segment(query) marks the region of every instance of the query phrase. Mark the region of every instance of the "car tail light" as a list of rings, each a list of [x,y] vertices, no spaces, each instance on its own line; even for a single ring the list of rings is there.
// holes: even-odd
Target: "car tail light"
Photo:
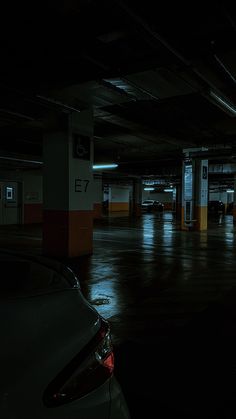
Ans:
[[[62,404],[70,402],[87,394],[102,384],[112,375],[114,367],[114,358],[109,326],[105,320],[101,319],[101,326],[99,331],[92,340],[62,371],[49,385],[44,393],[43,400],[47,407],[55,407]]]

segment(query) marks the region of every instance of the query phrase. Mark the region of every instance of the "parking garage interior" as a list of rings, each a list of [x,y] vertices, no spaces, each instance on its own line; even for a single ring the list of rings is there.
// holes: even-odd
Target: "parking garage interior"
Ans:
[[[132,419],[141,416],[168,418],[235,418],[235,370],[236,264],[235,231],[236,209],[235,195],[236,179],[236,11],[230,2],[217,2],[211,7],[199,4],[190,9],[184,4],[158,5],[158,14],[154,4],[125,1],[68,0],[61,2],[25,4],[4,4],[1,15],[0,124],[0,234],[1,248],[58,259],[72,268],[78,275],[84,296],[111,324],[116,363],[115,372],[124,391]],[[164,210],[142,211],[142,202],[147,199],[162,202]]]

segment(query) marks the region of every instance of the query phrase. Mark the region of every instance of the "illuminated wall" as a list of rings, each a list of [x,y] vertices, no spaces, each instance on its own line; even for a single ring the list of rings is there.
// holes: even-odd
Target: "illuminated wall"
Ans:
[[[173,204],[173,193],[171,192],[155,192],[155,193],[148,191],[144,191],[143,189],[143,200],[148,199],[153,199],[158,201],[164,204],[164,209],[167,210],[172,210]]]
[[[110,188],[110,195],[109,208],[109,212],[122,211],[129,211],[130,188],[131,187],[125,186],[124,187],[112,185]]]
[[[23,204],[23,217],[22,221],[24,224],[35,223],[42,223],[42,174],[41,170],[31,170],[23,171],[18,171],[0,171],[0,179],[4,181],[11,180],[17,181],[22,183],[23,187],[23,194],[22,198]]]

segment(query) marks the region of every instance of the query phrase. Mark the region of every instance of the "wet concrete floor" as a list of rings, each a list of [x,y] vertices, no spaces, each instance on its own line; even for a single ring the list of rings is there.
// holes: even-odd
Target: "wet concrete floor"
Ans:
[[[126,217],[108,218],[94,224],[94,252],[92,256],[66,261],[78,274],[84,295],[111,324],[116,363],[115,373],[123,389],[131,414],[132,419],[137,417],[160,418],[234,418],[236,413],[236,245],[235,228],[231,216],[209,220],[208,232],[182,232],[172,213],[165,212],[164,214],[145,214],[137,220]],[[6,246],[27,249],[37,253],[41,253],[41,227],[22,227],[0,230]]]

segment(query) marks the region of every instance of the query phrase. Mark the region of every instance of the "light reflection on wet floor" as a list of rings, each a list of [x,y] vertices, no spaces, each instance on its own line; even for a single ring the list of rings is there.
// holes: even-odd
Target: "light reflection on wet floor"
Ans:
[[[170,212],[162,215],[146,214],[139,220],[119,219],[102,226],[96,226],[94,233],[94,254],[89,260],[89,266],[85,276],[81,273],[81,282],[84,293],[100,313],[110,321],[113,339],[115,345],[116,375],[121,384],[133,418],[140,417],[153,417],[153,410],[159,419],[173,418],[208,419],[235,418],[235,396],[234,392],[236,337],[236,290],[236,262],[235,229],[230,216],[209,221],[208,232],[182,232]]]
[[[162,214],[145,214],[138,220],[128,218],[121,218],[111,219],[102,225],[96,224],[94,231],[94,253],[87,264],[87,268],[78,268],[83,292],[88,299],[104,317],[110,320],[113,327],[114,338],[122,341],[128,334],[130,338],[142,340],[142,336],[147,332],[146,321],[151,316],[150,330],[155,324],[155,331],[162,327],[165,320],[164,312],[174,328],[190,320],[192,315],[205,309],[209,303],[218,299],[236,283],[235,234],[231,216],[225,216],[221,224],[215,219],[209,222],[209,228],[207,232],[184,232],[179,230],[179,226],[171,212]]]
[[[67,262],[79,275],[83,293],[99,312],[110,321],[115,352],[116,367],[115,372],[127,399],[133,419],[137,417],[153,417],[153,411],[158,419],[170,418],[207,419],[235,418],[235,400],[236,304],[236,262],[235,229],[231,216],[209,220],[208,230],[204,232],[181,232],[171,212],[162,214],[146,214],[137,220],[126,217],[104,220],[94,226],[94,255]],[[14,238],[17,242],[19,234],[25,237],[24,245],[40,251],[38,240],[30,240],[36,237],[40,238],[40,230],[35,234],[30,230],[27,238],[27,228],[13,228],[4,232],[4,244],[9,236],[9,242]],[[18,242],[22,247],[22,239]]]

